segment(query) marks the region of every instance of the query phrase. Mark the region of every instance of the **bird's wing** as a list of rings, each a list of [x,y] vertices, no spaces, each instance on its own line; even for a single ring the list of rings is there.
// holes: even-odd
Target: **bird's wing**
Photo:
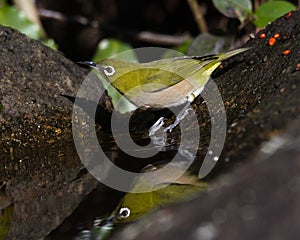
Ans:
[[[212,56],[196,57],[189,57],[187,56],[169,59],[160,60],[146,64],[144,64],[145,68],[144,75],[141,79],[143,79],[142,86],[142,90],[146,92],[157,92],[167,88],[175,85],[185,79],[189,77],[197,77],[201,78],[201,73],[206,69],[205,66],[210,63],[217,60],[219,56],[213,55]]]

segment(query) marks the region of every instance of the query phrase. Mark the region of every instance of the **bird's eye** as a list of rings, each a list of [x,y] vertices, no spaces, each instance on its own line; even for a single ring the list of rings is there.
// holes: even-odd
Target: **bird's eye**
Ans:
[[[125,207],[121,208],[119,211],[119,215],[121,218],[125,218],[129,217],[131,212],[129,208]]]
[[[110,66],[105,66],[104,68],[104,72],[106,76],[112,76],[115,72],[115,71],[114,67]]]

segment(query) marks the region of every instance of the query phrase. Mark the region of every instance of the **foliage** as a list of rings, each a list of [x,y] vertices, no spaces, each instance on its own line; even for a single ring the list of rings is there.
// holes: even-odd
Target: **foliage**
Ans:
[[[297,7],[286,1],[269,1],[260,5],[257,10],[253,12],[252,5],[250,0],[212,0],[215,7],[224,15],[231,18],[235,18],[239,19],[242,24],[246,19],[250,19],[252,17],[255,19],[253,23],[258,27],[263,27],[277,18],[281,16],[290,11],[294,10]]]
[[[250,0],[212,0],[212,1],[214,5],[221,13],[227,17],[232,18],[236,18],[240,20],[243,23],[247,17],[251,14],[252,10],[252,5]]]
[[[132,49],[132,47],[128,44],[124,42],[111,38],[107,38],[109,39],[103,39],[103,40],[99,42],[97,49],[93,57],[93,61],[97,62],[104,59],[111,57],[118,54],[119,53]],[[131,57],[127,55],[126,57],[130,57],[131,60],[135,61],[136,59],[136,57],[135,56],[131,56]]]
[[[29,37],[37,40],[41,39],[41,33],[38,26],[34,23],[27,19],[24,13],[20,11],[15,7],[4,3],[4,1],[3,0],[0,4],[0,24],[6,26],[14,28],[18,30]],[[46,45],[52,48],[56,48],[55,45],[54,41],[51,39],[44,39],[43,42]]]
[[[269,23],[273,21],[277,18],[285,14],[290,11],[294,10],[296,7],[292,4],[288,2],[284,1],[271,1],[263,4],[254,12],[255,19],[254,24],[259,27],[263,27],[267,25]]]

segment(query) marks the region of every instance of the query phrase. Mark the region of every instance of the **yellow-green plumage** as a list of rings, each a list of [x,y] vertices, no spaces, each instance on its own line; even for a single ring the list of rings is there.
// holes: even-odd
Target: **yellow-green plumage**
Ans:
[[[202,191],[206,190],[206,183],[202,182],[195,176],[186,173],[176,181],[171,183],[167,181],[167,177],[159,179],[159,184],[153,186],[153,189],[158,186],[164,186],[166,187],[150,192],[134,193],[134,191],[139,190],[147,185],[148,187],[151,183],[151,181],[143,176],[135,179],[132,190],[133,192],[130,192],[125,195],[116,208],[113,213],[114,217],[114,222],[115,224],[131,222],[139,218],[148,213],[167,205],[180,201],[186,200],[191,198]],[[175,171],[180,171],[180,168],[174,167],[170,170]]]
[[[247,48],[241,48],[227,53],[198,57],[192,57],[186,56],[159,60],[146,63],[135,63],[113,58],[107,59],[102,61],[98,64],[97,69],[103,71],[111,84],[132,103],[138,107],[145,106],[157,107],[161,106],[166,107],[178,106],[196,97],[200,94],[212,73],[221,63],[224,60],[247,50]]]

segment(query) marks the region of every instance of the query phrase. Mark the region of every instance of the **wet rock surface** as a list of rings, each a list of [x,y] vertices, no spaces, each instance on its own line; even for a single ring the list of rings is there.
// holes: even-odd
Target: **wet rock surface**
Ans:
[[[217,187],[189,203],[177,205],[160,211],[148,218],[128,226],[120,232],[116,232],[112,239],[238,239],[241,235],[245,239],[261,238],[270,239],[295,238],[300,207],[298,202],[299,194],[299,160],[300,66],[300,13],[298,9],[288,18],[282,17],[259,32],[255,38],[248,41],[246,45],[252,49],[223,63],[224,68],[214,73],[214,81],[220,90],[226,110],[227,120],[227,133],[223,152],[212,176],[220,175],[215,181],[221,183]],[[28,38],[14,30],[0,26],[0,152],[1,156],[0,175],[1,189],[14,207],[14,212],[9,239],[38,239],[43,237],[59,225],[99,183],[87,173],[81,174],[82,166],[76,152],[72,137],[71,123],[72,103],[59,94],[74,96],[87,72],[60,54]],[[194,102],[194,107],[204,115],[198,119],[204,132],[210,122],[200,97]],[[268,39],[276,33],[280,33],[280,37],[274,46],[268,46]],[[282,149],[274,141],[278,136],[288,140]],[[272,151],[267,154],[261,147],[264,142],[270,143]],[[204,146],[209,142],[209,131],[202,135]],[[268,36],[264,40],[257,37],[263,32]],[[291,50],[290,54],[284,55],[283,50]],[[198,151],[199,156],[204,155],[205,151]]]
[[[299,10],[292,13],[290,17],[282,17],[259,32],[254,39],[250,39],[246,45],[252,48],[249,52],[233,58],[240,59],[235,68],[227,68],[226,72],[220,76],[215,71],[215,81],[222,95],[226,110],[227,118],[227,131],[225,145],[220,159],[212,175],[224,174],[217,177],[211,182],[212,190],[190,202],[172,206],[161,210],[148,217],[130,225],[115,233],[110,239],[220,239],[277,239],[296,238],[299,233],[298,226],[300,206],[299,201],[299,185],[300,147],[299,143],[300,123],[300,74],[299,70],[300,52],[300,14]],[[269,46],[268,39],[276,33],[280,33],[280,37],[274,46]],[[198,111],[204,113],[200,98],[196,99]],[[268,36],[264,39],[258,38],[260,33],[264,33]],[[284,56],[283,51],[290,49],[290,54]]]
[[[35,239],[43,237],[54,228],[75,209],[82,199],[98,184],[89,174],[78,177],[82,166],[75,150],[71,132],[71,123],[72,103],[59,95],[63,93],[74,95],[86,73],[85,71],[72,62],[63,57],[61,53],[51,50],[39,42],[31,40],[22,34],[12,29],[0,26],[0,99],[1,103],[0,120],[0,133],[1,137],[0,148],[1,159],[0,176],[3,191],[13,206],[14,212],[10,232],[7,239]]]
[[[126,227],[113,235],[111,239],[121,239],[125,240],[142,239],[174,240],[189,239],[193,240],[201,239],[295,239],[299,234],[298,226],[300,209],[299,199],[300,195],[300,131],[299,120],[292,123],[288,129],[259,148],[256,155],[244,164],[228,174],[223,175],[218,179],[219,183],[206,193],[187,203],[178,204],[161,210],[141,220]]]

